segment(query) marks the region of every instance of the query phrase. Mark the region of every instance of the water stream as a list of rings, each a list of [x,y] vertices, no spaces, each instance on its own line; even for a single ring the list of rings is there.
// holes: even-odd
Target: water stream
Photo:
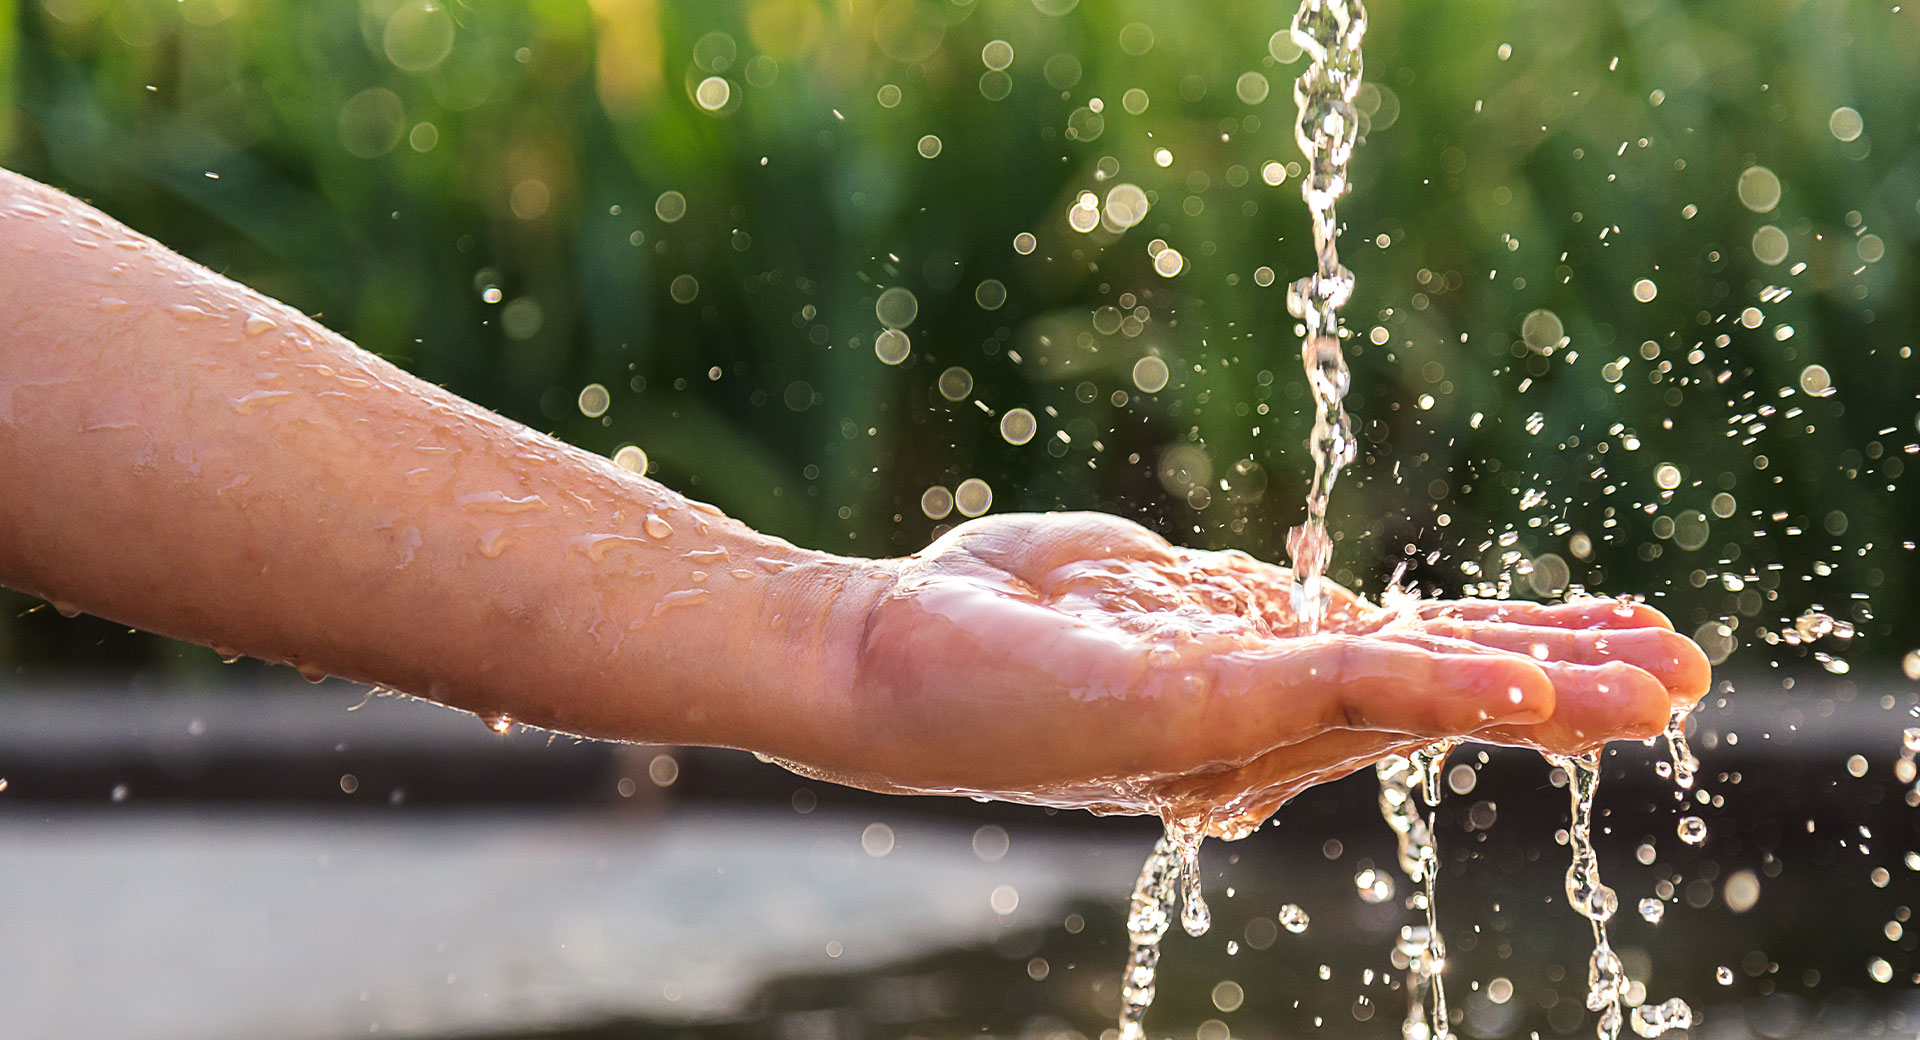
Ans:
[[[1375,765],[1380,787],[1379,805],[1384,819],[1397,838],[1397,864],[1417,889],[1408,902],[1410,908],[1424,912],[1424,923],[1403,926],[1394,952],[1396,965],[1404,960],[1407,973],[1408,1008],[1402,1026],[1402,1040],[1426,1040],[1449,1037],[1448,1012],[1442,974],[1447,950],[1437,922],[1436,886],[1439,860],[1429,818],[1421,814],[1412,794],[1416,787],[1429,810],[1440,802],[1440,771],[1455,742],[1443,741],[1406,756],[1391,756]]]
[[[1633,1031],[1641,1037],[1657,1037],[1672,1029],[1690,1029],[1693,1017],[1690,1007],[1679,998],[1635,1008],[1629,1020],[1623,1009],[1629,984],[1620,959],[1610,943],[1607,925],[1619,908],[1617,893],[1601,881],[1597,853],[1592,842],[1592,810],[1600,779],[1598,752],[1568,757],[1550,756],[1550,761],[1567,774],[1570,803],[1568,842],[1571,849],[1571,862],[1566,875],[1566,892],[1569,904],[1591,922],[1595,945],[1589,959],[1587,1009],[1600,1015],[1595,1029],[1598,1040],[1618,1040],[1623,1024],[1630,1021]],[[1684,748],[1684,736],[1678,746]]]
[[[1303,0],[1291,23],[1291,38],[1312,61],[1293,86],[1298,112],[1296,139],[1309,164],[1300,185],[1311,218],[1317,268],[1313,273],[1290,284],[1287,296],[1289,310],[1303,322],[1302,361],[1315,404],[1315,420],[1309,443],[1314,466],[1305,522],[1288,533],[1288,548],[1294,571],[1293,608],[1310,632],[1317,630],[1327,608],[1324,575],[1333,548],[1325,524],[1331,492],[1342,467],[1354,458],[1354,441],[1343,403],[1351,381],[1342,348],[1339,310],[1351,296],[1354,278],[1339,261],[1336,203],[1349,189],[1348,166],[1359,137],[1359,113],[1354,104],[1363,72],[1361,45],[1367,22],[1360,0]]]

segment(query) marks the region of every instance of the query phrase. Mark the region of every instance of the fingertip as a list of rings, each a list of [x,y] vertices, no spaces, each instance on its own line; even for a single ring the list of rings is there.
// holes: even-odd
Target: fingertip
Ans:
[[[1671,714],[1670,701],[1666,685],[1656,676],[1642,668],[1621,661],[1595,666],[1598,675],[1594,686],[1604,701],[1618,706],[1614,719],[1618,722],[1616,732],[1601,734],[1601,740],[1627,738],[1645,740],[1663,732]]]
[[[1670,631],[1663,636],[1663,645],[1671,654],[1671,671],[1664,679],[1672,706],[1689,706],[1704,697],[1711,685],[1712,666],[1705,653],[1694,640]]]

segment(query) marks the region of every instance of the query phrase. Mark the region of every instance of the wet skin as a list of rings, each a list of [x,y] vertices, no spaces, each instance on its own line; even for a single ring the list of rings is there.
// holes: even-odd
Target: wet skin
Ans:
[[[1339,590],[1323,634],[1304,634],[1288,608],[1289,572],[1241,555],[1181,550],[1131,522],[1097,514],[1004,515],[970,522],[906,560],[863,560],[800,549],[421,381],[284,306],[189,262],[63,194],[0,170],[0,486],[0,583],[140,628],[434,699],[470,711],[600,738],[750,748],[810,773],[877,790],[983,794],[1028,802],[1203,818],[1214,833],[1240,834],[1301,789],[1441,737],[1464,736],[1565,752],[1657,732],[1674,706],[1706,692],[1706,660],[1652,609],[1605,599],[1557,606],[1462,601],[1385,611]]]

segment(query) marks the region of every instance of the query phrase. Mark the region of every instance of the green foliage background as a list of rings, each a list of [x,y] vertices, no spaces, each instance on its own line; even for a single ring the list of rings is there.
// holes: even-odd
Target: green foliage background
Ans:
[[[1297,163],[1290,82],[1304,65],[1283,43],[1290,5],[1010,0],[323,0],[0,0],[0,163],[79,195],[204,264],[305,309],[364,345],[472,399],[597,452],[642,445],[658,478],[799,543],[870,555],[912,552],[950,521],[923,514],[923,491],[984,479],[996,510],[1094,508],[1129,514],[1177,540],[1280,557],[1306,481],[1304,389],[1283,286],[1311,263],[1296,176],[1265,184],[1266,163]],[[1368,117],[1342,246],[1359,284],[1349,314],[1361,459],[1336,491],[1339,575],[1375,592],[1402,560],[1426,588],[1554,594],[1563,585],[1649,595],[1688,631],[1754,667],[1817,650],[1886,668],[1916,646],[1915,465],[1920,218],[1920,14],[1883,5],[1740,0],[1602,2],[1377,0],[1367,41]],[[0,664],[206,669],[209,656],[98,623],[69,622],[7,595]],[[1154,202],[1140,227],[1079,233],[1067,224],[1076,197],[1137,183]],[[906,363],[880,363],[875,298],[894,285],[918,298]],[[1859,638],[1790,649],[1767,641],[1814,607],[1859,626]],[[1756,164],[1784,185],[1771,212],[1743,206],[1736,184]],[[996,417],[1017,406],[1041,417],[1032,443],[1008,445]],[[1133,363],[1152,353],[1173,373],[1157,394],[1133,385]],[[1753,236],[1771,224],[1791,243],[1784,263],[1758,260]],[[578,393],[595,382],[612,391],[604,417],[582,415]],[[1530,337],[1527,315],[1553,311],[1567,342]],[[972,376],[971,393],[950,402],[936,385],[956,365]],[[1154,239],[1185,257],[1176,278],[1153,271]],[[1013,45],[1004,80],[982,60],[993,40]],[[1005,306],[985,309],[975,292],[989,278],[1007,287]],[[711,113],[694,96],[714,76],[729,100]],[[667,191],[687,203],[672,223],[655,211]]]

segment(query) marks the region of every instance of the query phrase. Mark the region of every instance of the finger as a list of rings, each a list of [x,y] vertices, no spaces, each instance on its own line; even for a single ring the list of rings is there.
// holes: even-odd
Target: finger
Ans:
[[[1660,680],[1675,704],[1690,704],[1706,693],[1712,670],[1702,650],[1691,640],[1667,628],[1581,629],[1497,622],[1480,622],[1435,618],[1422,622],[1422,629],[1432,635],[1466,640],[1486,646],[1527,654],[1537,660],[1554,660],[1577,664],[1602,664],[1617,660],[1645,670]]]
[[[1663,613],[1641,602],[1619,599],[1592,598],[1557,604],[1544,604],[1521,601],[1452,600],[1421,603],[1417,614],[1424,619],[1446,618],[1454,620],[1504,622],[1575,629],[1623,629],[1656,627],[1671,630],[1673,626]]]
[[[1662,732],[1671,713],[1669,694],[1660,680],[1640,668],[1618,661],[1595,665],[1550,661],[1541,664],[1555,686],[1556,708],[1551,718],[1533,725],[1497,725],[1475,735],[1476,739],[1535,748],[1556,754],[1576,754],[1616,739],[1647,739]]]
[[[1330,636],[1298,640],[1271,652],[1217,657],[1216,682],[1237,695],[1225,699],[1241,718],[1213,720],[1221,724],[1250,725],[1256,733],[1285,736],[1272,744],[1296,742],[1300,735],[1328,729],[1382,730],[1434,739],[1472,733],[1495,723],[1527,724],[1549,718],[1554,710],[1554,685],[1537,663],[1524,656],[1483,650],[1463,643],[1459,652],[1429,649],[1409,640],[1350,636]]]

